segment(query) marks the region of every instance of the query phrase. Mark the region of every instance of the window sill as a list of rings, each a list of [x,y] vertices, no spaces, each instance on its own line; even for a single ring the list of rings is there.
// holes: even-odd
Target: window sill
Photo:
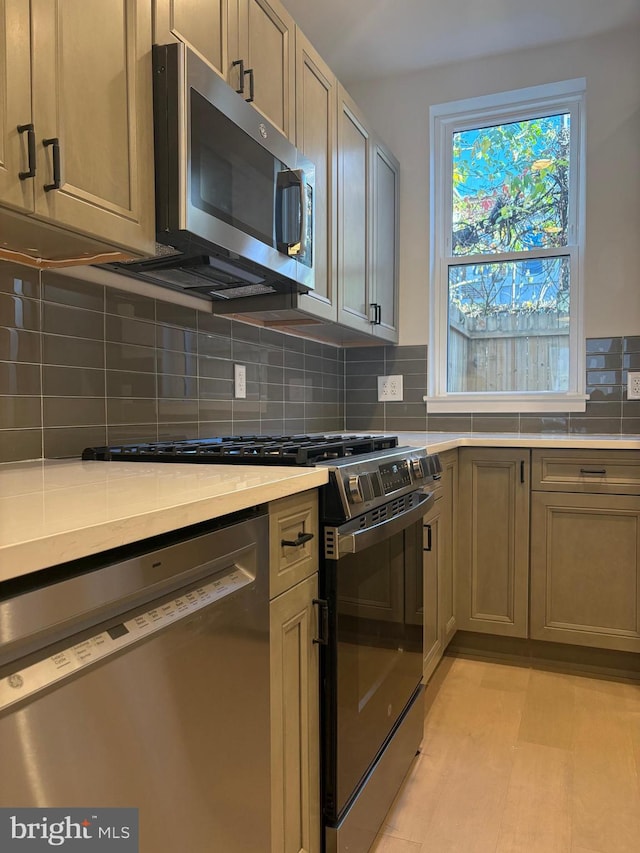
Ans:
[[[588,395],[582,394],[483,394],[468,393],[466,394],[453,394],[437,397],[423,397],[427,407],[427,413],[465,414],[482,413],[570,413],[585,412]]]

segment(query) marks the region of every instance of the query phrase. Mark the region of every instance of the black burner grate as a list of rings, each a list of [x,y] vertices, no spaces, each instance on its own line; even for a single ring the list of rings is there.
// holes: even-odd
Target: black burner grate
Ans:
[[[240,464],[244,463],[262,464],[312,466],[318,462],[365,454],[396,447],[398,443],[397,437],[377,435],[312,435],[276,435],[225,436],[212,438],[165,442],[144,443],[105,447],[86,448],[81,457],[86,460],[180,462]]]

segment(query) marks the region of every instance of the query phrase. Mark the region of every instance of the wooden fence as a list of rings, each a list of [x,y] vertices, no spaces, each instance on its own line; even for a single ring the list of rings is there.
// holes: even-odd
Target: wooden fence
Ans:
[[[480,391],[519,391],[566,390],[568,386],[569,366],[569,333],[567,315],[555,313],[512,313],[502,312],[472,317],[463,314],[452,306],[450,313],[448,356],[449,392]]]

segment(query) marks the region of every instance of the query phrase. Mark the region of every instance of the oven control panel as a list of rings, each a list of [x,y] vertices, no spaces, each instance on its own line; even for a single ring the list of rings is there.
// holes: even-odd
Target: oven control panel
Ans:
[[[381,481],[384,494],[388,494],[411,484],[411,476],[407,459],[385,463],[378,466],[378,471]]]
[[[405,446],[354,456],[326,463],[330,467],[329,485],[322,490],[322,512],[324,521],[338,524],[374,509],[414,491],[426,488],[433,481],[439,479],[442,469],[438,454],[429,454],[422,449]]]

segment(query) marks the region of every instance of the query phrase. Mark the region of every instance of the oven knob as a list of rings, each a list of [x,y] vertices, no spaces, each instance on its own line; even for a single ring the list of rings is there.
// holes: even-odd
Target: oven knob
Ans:
[[[363,496],[362,494],[359,475],[350,475],[347,482],[347,490],[350,503],[359,503],[363,502]]]
[[[415,479],[422,479],[424,476],[424,471],[423,471],[421,459],[412,459],[411,463],[412,467],[413,475]]]

